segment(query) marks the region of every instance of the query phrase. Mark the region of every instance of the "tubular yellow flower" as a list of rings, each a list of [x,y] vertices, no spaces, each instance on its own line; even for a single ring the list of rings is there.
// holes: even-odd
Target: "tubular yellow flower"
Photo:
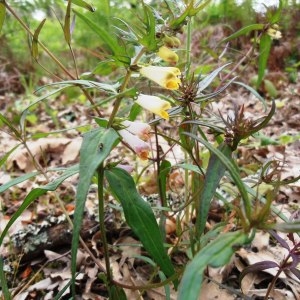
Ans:
[[[270,28],[267,30],[267,34],[273,39],[277,40],[281,38],[282,38],[282,33],[278,30],[276,29],[278,28]]]
[[[178,61],[178,55],[173,51],[167,47],[165,46],[161,46],[157,54],[160,58],[166,62],[173,63],[171,64],[176,64]]]
[[[167,67],[151,66],[147,66],[145,67],[141,67],[140,72],[140,74],[149,79],[155,82],[161,86],[167,89],[173,90],[177,90],[179,88],[179,84],[181,83],[180,79],[178,77],[181,73],[179,69],[175,67]]]
[[[166,110],[171,108],[171,107],[170,103],[155,96],[140,94],[135,102],[140,105],[140,106],[161,117],[167,120],[169,120],[169,115],[167,111]]]

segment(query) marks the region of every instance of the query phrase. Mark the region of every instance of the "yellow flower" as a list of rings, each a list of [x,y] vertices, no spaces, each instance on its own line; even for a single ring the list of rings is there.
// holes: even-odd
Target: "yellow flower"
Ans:
[[[149,79],[155,82],[161,86],[167,89],[173,90],[177,90],[179,88],[179,84],[181,83],[180,79],[178,77],[181,73],[179,69],[175,67],[167,67],[151,66],[147,66],[145,67],[141,67],[140,72],[140,74]]]
[[[176,64],[178,61],[178,55],[173,51],[167,47],[165,46],[161,46],[157,54],[160,58],[166,62],[173,63],[171,64]]]
[[[282,33],[277,29],[279,28],[278,25],[274,24],[273,27],[272,27],[267,30],[267,34],[272,38],[270,39],[274,39],[276,40],[282,38]]]
[[[140,105],[140,106],[161,117],[167,120],[169,120],[169,115],[167,111],[166,110],[171,108],[171,107],[170,103],[155,96],[146,95],[140,94],[135,102]]]

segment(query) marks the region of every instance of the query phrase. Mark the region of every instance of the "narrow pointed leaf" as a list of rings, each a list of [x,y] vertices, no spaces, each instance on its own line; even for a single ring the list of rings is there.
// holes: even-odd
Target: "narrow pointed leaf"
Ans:
[[[0,36],[1,34],[2,28],[4,23],[6,12],[6,8],[3,2],[0,2]]]
[[[111,34],[107,28],[100,26],[88,18],[84,15],[75,10],[74,9],[74,13],[85,23],[100,37],[101,42],[107,45],[111,53],[115,55],[119,55],[124,52],[122,48],[118,45],[117,41],[114,35]]]
[[[18,144],[10,150],[5,153],[1,158],[0,156],[0,168],[1,168],[3,164],[7,161],[8,158],[21,144],[22,143]],[[0,187],[0,191],[1,189],[3,185],[1,185]]]
[[[32,190],[30,192],[23,201],[21,205],[18,209],[12,216],[8,223],[2,232],[0,238],[0,245],[2,244],[3,240],[9,229],[13,224],[19,217],[30,204],[39,197],[49,191],[53,191],[57,189],[57,188],[63,181],[77,173],[78,173],[78,165],[71,167],[65,171],[62,175],[53,181],[46,185]]]
[[[66,41],[70,46],[71,42],[71,30],[70,26],[71,12],[71,6],[72,0],[69,0],[68,3],[66,11],[65,20],[63,28],[65,39]]]
[[[203,189],[202,193],[200,195],[198,207],[199,207],[199,214],[197,218],[198,223],[196,223],[199,228],[199,232],[201,235],[204,231],[207,219],[211,201],[221,180],[225,173],[226,167],[218,157],[213,153],[210,158],[207,170],[205,177]],[[219,151],[226,156],[227,159],[231,160],[232,151],[230,147],[226,144],[222,143],[218,148]]]
[[[251,212],[251,204],[244,184],[240,176],[239,171],[237,167],[232,160],[232,159],[229,158],[228,153],[229,155],[229,150],[224,151],[223,149],[224,153],[218,149],[214,148],[211,144],[202,138],[190,133],[186,132],[182,133],[195,139],[201,143],[212,152],[212,155],[215,155],[218,159],[226,168],[230,174],[240,192],[244,205],[245,212],[247,217],[250,218]],[[212,189],[212,187],[209,188]]]
[[[243,87],[253,94],[256,97],[260,100],[263,105],[266,111],[267,108],[267,105],[265,99],[254,89],[250,86],[242,82],[235,81],[232,83],[239,85]]]
[[[213,241],[206,246],[201,250],[196,255],[193,259],[187,266],[180,284],[178,297],[177,300],[195,300],[199,299],[199,295],[203,279],[203,273],[205,269],[208,265],[212,267],[219,267],[223,266],[228,263],[232,255],[234,254],[236,245],[238,247],[249,242],[248,236],[242,232],[230,232],[228,233],[222,233]]]
[[[279,266],[276,262],[272,261],[260,261],[262,262],[255,263],[252,265],[248,266],[244,269],[240,275],[239,279],[240,283],[244,277],[248,274],[250,273],[257,272],[272,268],[279,268]]]
[[[263,24],[251,24],[251,25],[244,27],[238,31],[226,38],[221,41],[220,43],[224,43],[236,38],[242,35],[248,34],[250,32],[256,30],[264,30],[262,29],[266,26]]]
[[[116,198],[121,202],[126,220],[129,226],[138,237],[147,251],[159,266],[166,276],[172,276],[175,272],[170,259],[163,245],[163,240],[153,212],[149,204],[143,200],[137,191],[136,186],[131,176],[124,170],[116,168],[105,171],[105,176],[108,181],[112,191]]]
[[[76,194],[76,205],[74,215],[74,223],[72,245],[72,264],[71,262],[72,270],[73,283],[75,283],[76,263],[77,249],[78,251],[79,236],[82,222],[86,199],[93,176],[100,165],[107,158],[114,146],[119,141],[119,136],[113,128],[107,129],[100,127],[95,130],[88,132],[84,135],[82,145],[80,151],[79,176],[79,181]]]
[[[198,93],[202,92],[206,87],[208,87],[215,78],[223,69],[229,65],[231,64],[229,63],[226,64],[218,68],[205,77],[202,81],[199,82],[198,87]]]
[[[86,9],[90,11],[90,12],[94,12],[95,10],[95,8],[91,5],[86,2],[87,1],[80,0],[72,0],[72,2],[73,4]]]
[[[39,25],[37,29],[35,30],[32,41],[32,48],[31,50],[33,58],[36,60],[38,59],[38,37],[43,26],[46,20],[45,18]]]
[[[260,40],[259,54],[258,65],[258,77],[256,85],[257,89],[261,84],[265,74],[265,71],[267,64],[270,52],[272,41],[271,37],[267,34],[263,34]]]
[[[18,129],[15,128],[10,120],[5,117],[1,112],[0,114],[0,125],[1,127],[1,122],[7,126],[14,134],[17,139],[21,138],[21,134]]]
[[[2,299],[10,300],[12,299],[8,287],[7,282],[4,271],[4,266],[3,259],[4,258],[0,257],[0,284],[2,292],[3,293],[1,293],[4,298]]]

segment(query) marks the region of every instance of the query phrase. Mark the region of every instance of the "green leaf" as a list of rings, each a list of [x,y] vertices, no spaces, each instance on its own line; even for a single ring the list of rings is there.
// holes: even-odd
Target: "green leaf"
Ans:
[[[95,8],[91,5],[86,2],[87,1],[79,0],[70,0],[72,1],[72,5],[73,4],[86,9],[90,11],[90,12],[94,12],[95,10]]]
[[[248,34],[250,32],[256,30],[263,30],[265,26],[264,24],[252,24],[243,28],[226,38],[221,41],[220,44],[223,43],[227,42],[238,37],[242,35]]]
[[[279,22],[283,6],[283,1],[281,0],[279,0],[279,5],[275,12],[270,18],[269,23],[273,24]]]
[[[196,224],[199,229],[199,234],[202,234],[204,231],[206,223],[211,201],[221,180],[225,173],[226,167],[218,157],[213,153],[212,154],[209,160],[207,171],[205,177],[203,189],[199,199],[198,208],[199,208],[198,213],[197,220]],[[231,159],[232,151],[230,147],[227,144],[223,143],[217,149],[229,160]]]
[[[99,36],[101,40],[109,49],[111,53],[112,54],[116,57],[121,57],[119,56],[125,55],[125,51],[124,47],[119,45],[117,40],[115,36],[112,34],[110,29],[104,26],[102,27],[99,26],[91,20],[84,15],[75,10],[74,9],[74,13],[85,23]]]
[[[244,207],[247,218],[250,218],[251,214],[251,204],[244,184],[240,177],[239,170],[235,164],[234,163],[232,159],[229,159],[228,155],[231,151],[228,149],[223,149],[224,153],[218,149],[214,148],[211,144],[202,138],[188,132],[184,132],[183,134],[187,135],[195,139],[201,143],[209,150],[212,152],[212,155],[215,155],[218,159],[226,168],[230,174],[240,192],[242,198],[244,203]],[[213,189],[213,184],[212,186],[210,182],[208,182],[209,186],[209,189]],[[215,162],[213,163],[219,166],[219,162]],[[213,174],[209,176],[218,176],[218,174],[216,175]],[[215,158],[214,158],[214,162],[217,159]],[[217,179],[212,179],[212,181],[216,180]]]
[[[267,108],[267,105],[265,99],[262,97],[261,96],[257,91],[250,86],[242,82],[234,81],[233,83],[241,86],[248,90],[250,92],[261,101],[266,111]]]
[[[166,199],[167,182],[167,178],[170,172],[171,168],[171,164],[169,161],[165,160],[164,159],[161,163],[160,168],[159,181],[160,179],[161,190],[162,196]]]
[[[236,246],[240,247],[240,246],[249,242],[248,236],[245,233],[237,231],[238,232],[221,233],[218,238],[213,241],[203,248],[193,259],[187,266],[182,279],[179,289],[178,300],[197,300],[200,292],[203,279],[203,273],[205,269],[208,265],[212,267],[219,267],[223,266],[228,263],[232,255],[234,254]]]
[[[168,277],[173,275],[175,271],[163,245],[163,239],[154,215],[152,210],[149,204],[143,200],[137,191],[136,186],[131,176],[124,170],[116,168],[105,171],[105,176],[108,181],[112,191],[116,198],[121,202],[126,220],[129,226],[138,237],[147,251]],[[176,287],[177,283],[175,280],[174,284]]]
[[[4,184],[0,186],[0,193],[4,192],[5,191],[11,187],[12,187],[18,184],[36,176],[40,173],[38,172],[30,172],[32,173],[27,173],[21,176],[15,178]]]
[[[195,1],[190,1],[190,3],[189,4],[181,14],[181,15],[173,19],[170,23],[170,27],[175,30],[181,27],[184,23],[187,17],[193,8],[194,2]]]
[[[105,129],[101,127],[84,134],[82,145],[80,150],[79,179],[76,196],[76,205],[74,215],[74,223],[72,245],[72,264],[71,262],[72,270],[73,283],[75,282],[76,264],[76,260],[78,247],[79,237],[83,216],[86,199],[93,176],[100,165],[111,152],[111,151],[120,138],[118,134],[113,128]]]
[[[2,165],[6,162],[8,158],[22,143],[21,143],[17,145],[3,155],[0,159],[0,169]],[[0,187],[0,191],[3,186],[2,184]]]
[[[260,40],[259,54],[258,65],[258,78],[256,84],[257,89],[261,84],[264,77],[268,59],[271,47],[272,41],[271,37],[266,33],[264,34],[263,34]]]
[[[153,12],[152,8],[149,6],[144,4],[143,6],[144,10],[144,23],[146,27],[146,29],[139,41],[142,45],[146,46],[149,51],[154,51],[157,49],[156,32],[156,21]]]
[[[18,129],[17,129],[13,126],[11,121],[5,117],[1,112],[0,114],[0,121],[6,125],[11,131],[12,132],[13,132],[16,138],[19,139],[21,138],[21,134]],[[1,126],[1,122],[0,124]]]
[[[38,58],[38,37],[43,26],[46,20],[45,18],[44,20],[42,20],[38,27],[35,31],[32,39],[32,45],[31,52],[34,59],[37,60]]]
[[[280,223],[274,224],[267,224],[267,226],[265,227],[269,228],[276,229],[274,230],[288,233],[300,233],[300,221],[297,221],[295,222]]]
[[[35,199],[49,191],[53,191],[57,189],[57,188],[63,181],[77,173],[78,173],[78,165],[75,165],[66,170],[61,176],[44,186],[39,187],[32,190],[30,192],[23,201],[21,205],[18,209],[12,216],[8,223],[1,234],[0,239],[0,245],[1,245],[5,236],[9,229],[24,211]],[[31,174],[26,174],[29,175]]]
[[[70,46],[71,42],[71,29],[70,25],[71,13],[71,6],[72,0],[68,0],[67,10],[66,11],[65,20],[63,28],[65,39],[66,41]]]
[[[0,2],[0,35],[1,33],[4,22],[6,14],[6,8],[4,3],[2,2]]]
[[[206,87],[208,87],[218,74],[226,67],[232,63],[228,63],[218,68],[206,76],[205,75],[204,79],[199,82],[198,87],[198,93],[202,92]]]
[[[4,298],[2,299],[10,300],[12,299],[7,285],[7,281],[5,276],[4,269],[3,259],[4,258],[0,257],[0,284],[2,292],[2,296],[4,296]]]

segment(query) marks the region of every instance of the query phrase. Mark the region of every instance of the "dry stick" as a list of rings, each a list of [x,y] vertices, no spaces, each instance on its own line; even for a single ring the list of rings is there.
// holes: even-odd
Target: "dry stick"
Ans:
[[[74,80],[79,79],[72,75],[74,74],[69,72],[61,62],[56,58],[52,52],[48,50],[48,49],[38,38],[36,41],[40,46],[49,56],[72,80]],[[5,2],[4,3],[7,9],[15,18],[26,31],[27,32],[32,36],[30,37],[34,37],[34,34],[26,24],[19,17],[11,7]],[[83,92],[90,102],[94,107],[97,113],[101,118],[102,114],[98,108],[97,107],[93,99],[87,91],[86,89],[79,85],[80,88]]]

